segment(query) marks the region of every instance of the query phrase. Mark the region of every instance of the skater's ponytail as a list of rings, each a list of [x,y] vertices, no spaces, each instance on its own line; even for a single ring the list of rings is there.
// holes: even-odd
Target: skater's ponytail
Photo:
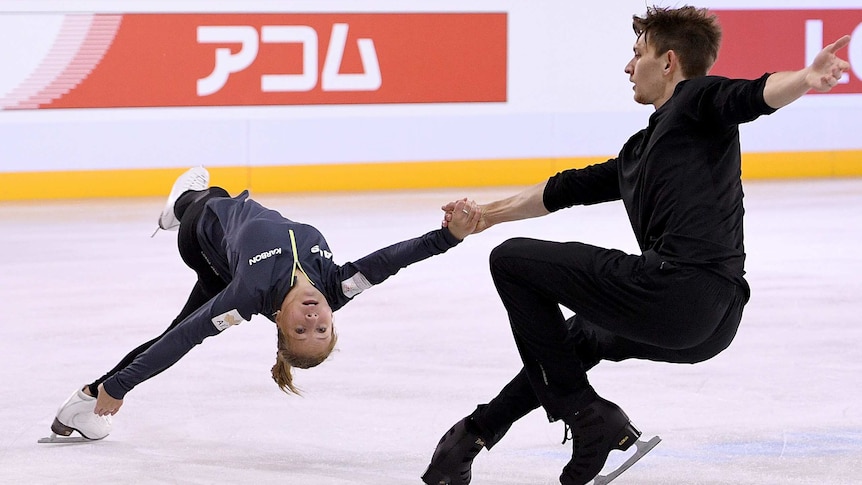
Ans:
[[[285,337],[280,328],[277,327],[277,359],[275,365],[271,368],[272,377],[281,390],[286,393],[301,394],[299,389],[293,384],[292,367],[304,369],[310,368],[318,365],[324,361],[330,354],[336,345],[337,336],[333,327],[332,330],[332,337],[329,346],[321,353],[312,355],[302,354],[295,352],[290,349],[289,342]]]

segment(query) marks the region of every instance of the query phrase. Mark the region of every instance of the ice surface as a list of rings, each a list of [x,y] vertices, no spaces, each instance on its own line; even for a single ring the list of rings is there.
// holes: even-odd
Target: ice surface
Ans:
[[[637,252],[621,203],[575,208],[537,219],[501,225],[471,237],[445,255],[414,265],[355,299],[334,317],[340,338],[338,352],[320,367],[296,373],[304,398],[282,395],[268,375],[275,358],[275,328],[261,316],[204,342],[169,370],[135,389],[127,397],[110,436],[101,442],[64,445],[36,444],[48,431],[56,409],[75,389],[101,375],[133,347],[161,333],[182,306],[194,279],[175,251],[176,234],[163,232],[150,239],[163,199],[0,203],[0,295],[3,313],[0,378],[5,392],[0,403],[0,484],[120,483],[139,484],[287,483],[309,485],[418,484],[438,440],[450,425],[496,394],[520,367],[503,309],[492,286],[486,263],[491,249],[511,236],[580,241]],[[862,179],[746,183],[748,275],[753,294],[734,345],[714,359],[692,366],[633,361],[601,364],[589,374],[597,392],[621,405],[647,438],[658,433],[664,441],[614,484],[862,484],[862,208]],[[513,193],[517,188],[500,189],[258,197],[292,219],[315,224],[326,236],[339,264],[439,226],[442,203],[467,195],[482,203]],[[561,446],[562,424],[549,424],[540,410],[517,422],[501,443],[476,457],[473,484],[555,484],[572,445]]]

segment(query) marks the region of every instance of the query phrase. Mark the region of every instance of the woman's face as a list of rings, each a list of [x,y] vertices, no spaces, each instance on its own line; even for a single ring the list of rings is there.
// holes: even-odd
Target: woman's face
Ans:
[[[286,338],[291,340],[290,346],[295,352],[317,354],[326,350],[331,342],[333,334],[332,310],[322,293],[312,286],[293,287],[286,297],[276,318],[277,324]]]

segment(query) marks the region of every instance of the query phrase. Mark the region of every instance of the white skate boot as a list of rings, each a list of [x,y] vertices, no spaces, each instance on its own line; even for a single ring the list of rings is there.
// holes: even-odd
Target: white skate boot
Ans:
[[[158,222],[159,228],[163,230],[177,230],[180,224],[174,212],[174,207],[177,200],[182,194],[189,190],[204,190],[208,188],[209,184],[209,173],[204,167],[201,166],[190,169],[177,178],[168,197],[165,207],[161,213]]]
[[[64,403],[58,410],[57,414],[51,426],[52,433],[50,437],[39,439],[38,443],[62,443],[91,441],[103,439],[111,432],[112,424],[110,416],[99,416],[94,413],[97,398],[86,395],[82,390],[77,390]],[[77,432],[81,436],[71,436],[73,432]]]

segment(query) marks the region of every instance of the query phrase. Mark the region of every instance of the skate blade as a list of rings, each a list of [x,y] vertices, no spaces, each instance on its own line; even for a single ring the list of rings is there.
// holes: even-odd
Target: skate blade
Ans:
[[[628,459],[621,465],[618,468],[607,475],[600,475],[595,478],[592,485],[604,485],[609,483],[627,470],[656,446],[661,440],[660,436],[655,436],[648,441],[637,440],[635,443],[636,447],[636,453]]]
[[[39,439],[36,443],[51,443],[55,444],[62,443],[80,443],[98,441],[86,438],[82,436],[60,436],[52,432],[51,436]]]

